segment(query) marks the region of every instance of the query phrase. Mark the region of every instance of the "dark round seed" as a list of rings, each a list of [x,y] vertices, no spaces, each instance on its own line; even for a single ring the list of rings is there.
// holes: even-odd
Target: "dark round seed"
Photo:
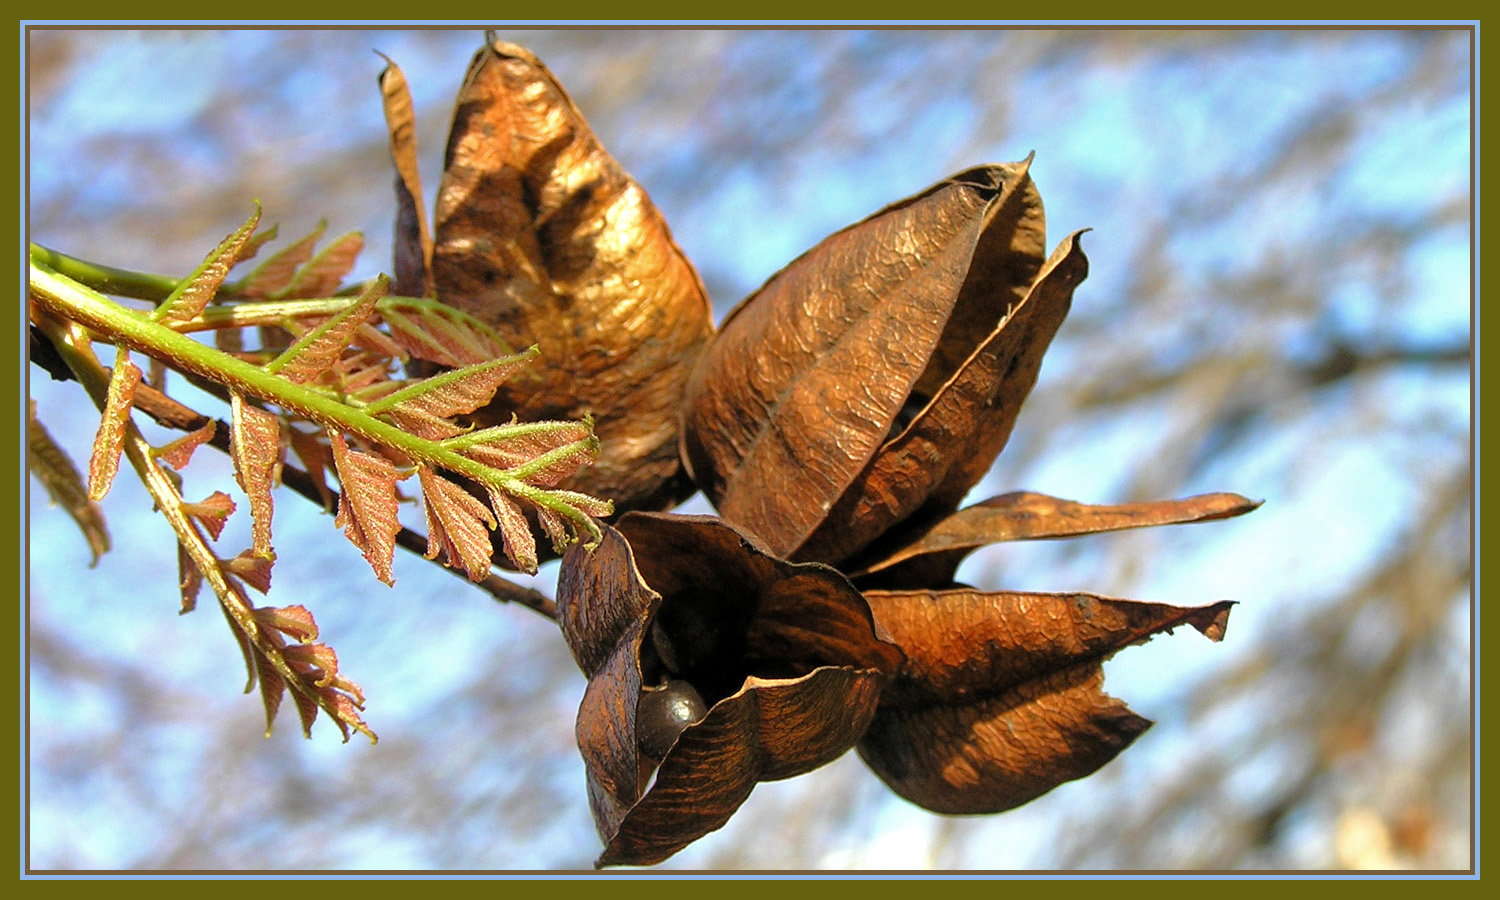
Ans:
[[[686,727],[702,719],[708,713],[705,703],[696,689],[686,681],[669,680],[663,687],[645,688],[638,702],[636,721],[637,747],[656,763],[662,760]]]

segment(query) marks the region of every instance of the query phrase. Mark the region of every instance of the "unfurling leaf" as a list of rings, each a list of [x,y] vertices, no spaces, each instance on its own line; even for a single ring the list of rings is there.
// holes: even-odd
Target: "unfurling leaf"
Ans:
[[[503,550],[510,563],[520,571],[531,573],[536,571],[538,561],[535,538],[524,515],[515,501],[500,491],[490,488],[489,493],[491,508],[496,517],[497,528],[502,537]]]
[[[221,567],[225,572],[238,578],[262,594],[267,594],[271,586],[271,576],[274,559],[258,555],[246,550],[230,560],[222,561]]]
[[[529,351],[451,370],[413,383],[370,403],[365,412],[376,414],[388,412],[395,417],[414,414],[425,417],[447,418],[471,412],[489,402],[498,387],[517,370],[536,358],[535,349]]]
[[[433,560],[441,551],[446,565],[462,569],[472,581],[480,581],[489,573],[492,551],[489,530],[497,526],[496,518],[485,505],[462,487],[442,477],[425,466],[417,468],[423,493],[429,544],[426,557]]]
[[[1063,783],[1092,773],[1118,753],[1151,724],[1102,691],[1102,661],[1120,649],[1181,625],[1191,625],[1213,640],[1221,640],[1231,604],[1225,601],[1194,609],[1088,595],[987,592],[961,589],[864,592],[883,636],[902,648],[907,660],[882,696],[881,705],[858,750],[867,763],[895,792],[926,808],[943,813],[991,813],[1016,807]]]
[[[516,474],[530,484],[541,486],[554,486],[594,459],[599,450],[599,443],[592,431],[592,421],[579,422],[536,422],[495,427],[458,436],[444,442],[444,446],[458,451],[478,462]],[[596,506],[600,501],[584,498]]]
[[[475,317],[454,308],[430,301],[389,300],[381,306],[381,315],[390,330],[391,336],[405,351],[415,358],[452,368],[484,363],[496,358],[514,355],[514,351],[493,329]]]
[[[329,368],[349,347],[356,331],[371,315],[378,300],[385,295],[390,282],[382,275],[360,297],[343,310],[311,330],[264,368],[269,372],[279,374],[295,383],[303,383],[311,380]]]
[[[283,657],[299,671],[309,676],[318,688],[330,685],[337,670],[337,657],[333,649],[325,644],[313,642],[290,645],[283,650]]]
[[[360,549],[379,579],[388,585],[394,582],[392,570],[395,536],[400,530],[396,483],[402,477],[393,464],[383,457],[350,449],[339,434],[330,433],[332,457],[342,488],[335,526],[342,527],[349,540]]]
[[[293,426],[286,429],[288,444],[300,463],[303,470],[310,478],[320,497],[325,511],[332,511],[333,503],[333,495],[326,482],[326,474],[334,464],[330,444],[320,437],[325,432],[307,432]]]
[[[110,547],[109,537],[102,511],[97,504],[89,499],[81,476],[71,459],[53,440],[35,414],[35,400],[28,397],[27,444],[27,467],[43,485],[52,501],[63,507],[78,526],[91,549],[91,568]]]
[[[317,642],[318,626],[305,607],[253,608],[245,598],[243,590],[236,581],[230,580],[231,587],[253,619],[252,634],[247,634],[237,619],[226,610],[226,618],[246,654],[252,672],[248,691],[259,681],[267,718],[268,737],[284,693],[291,693],[304,734],[309,737],[320,708],[338,725],[345,741],[349,740],[351,728],[365,734],[374,742],[378,739],[360,717],[364,699],[360,687],[338,672],[338,659],[331,647]],[[299,643],[287,644],[284,637],[291,637]]]
[[[297,272],[291,284],[277,296],[288,298],[309,298],[331,296],[339,287],[343,279],[352,269],[363,247],[363,235],[357,232],[351,232],[339,236]]]
[[[236,507],[231,498],[222,491],[216,491],[202,501],[192,502],[183,501],[180,505],[183,511],[192,517],[206,528],[214,540],[218,539],[229,517],[234,511]]]
[[[235,258],[236,265],[246,262],[256,257],[261,247],[267,243],[277,238],[279,231],[279,225],[273,223],[269,228],[253,233],[240,248]]]
[[[261,210],[258,202],[253,213],[241,227],[223,240],[188,278],[183,280],[154,313],[155,321],[168,325],[185,322],[199,316],[218,291],[231,267],[238,261],[240,250],[244,247],[259,221]]]
[[[180,608],[179,612],[183,614],[193,611],[196,607],[196,600],[203,583],[203,574],[184,545],[178,542],[178,557]],[[225,615],[228,616],[228,612],[225,608]],[[250,689],[247,685],[246,692]]]
[[[286,682],[270,661],[264,654],[252,651],[266,719],[266,736],[270,737],[276,716],[286,689]],[[294,691],[293,696],[300,708],[307,699],[301,694]],[[305,735],[310,736],[311,722],[304,715],[303,726]],[[315,719],[316,703],[313,707]]]
[[[135,390],[142,380],[142,372],[130,359],[127,349],[123,347],[117,349],[116,361],[108,383],[107,396],[98,431],[95,438],[89,466],[88,499],[98,501],[108,493],[117,470]]]
[[[181,471],[187,466],[194,451],[200,446],[213,438],[216,428],[215,420],[210,419],[201,427],[177,439],[158,449],[155,455],[176,470]]]
[[[317,699],[307,693],[293,690],[292,695],[298,714],[304,736],[310,738],[312,728],[317,719],[317,715],[320,705]],[[347,741],[347,729],[335,719],[345,736]]]
[[[295,640],[303,643],[315,641],[319,633],[317,625],[308,609],[300,604],[286,607],[258,607],[253,610],[254,617],[259,624],[276,630],[291,637]]]
[[[273,509],[272,489],[277,480],[280,461],[279,422],[273,414],[249,404],[239,393],[231,393],[231,454],[237,481],[248,497],[252,522],[252,551],[269,559],[274,557],[271,545],[271,524]]]
[[[310,258],[326,227],[326,221],[321,220],[314,230],[304,237],[279,251],[253,270],[239,286],[240,293],[250,297],[265,298],[273,296],[287,289],[297,269]]]

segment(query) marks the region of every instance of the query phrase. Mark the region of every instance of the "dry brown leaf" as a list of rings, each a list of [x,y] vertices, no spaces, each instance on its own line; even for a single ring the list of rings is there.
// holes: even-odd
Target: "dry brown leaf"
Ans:
[[[91,550],[91,568],[110,547],[110,540],[102,511],[98,504],[89,499],[82,477],[70,458],[55,442],[37,417],[35,400],[28,397],[27,442],[27,466],[29,471],[38,478],[53,502],[61,506],[77,524]]]
[[[395,189],[398,209],[395,230],[395,292],[402,296],[428,297],[433,294],[430,272],[432,253],[432,238],[428,229],[420,181],[413,105],[405,76],[396,64],[382,54],[387,63],[379,78],[392,158],[396,169]]]
[[[1102,692],[1103,673],[1097,666],[1080,666],[1022,684],[1002,694],[984,697],[962,706],[882,707],[859,745],[860,756],[896,793],[931,811],[950,814],[995,813],[1015,808],[1070,780],[1088,776],[1115,757],[1152,724]]]
[[[1087,271],[1077,234],[1067,238],[1042,268],[1024,299],[1007,314],[901,432],[884,444],[825,517],[819,528],[793,556],[799,558],[843,561],[919,510],[926,515],[955,510],[969,489],[983,477],[1006,444],[1023,402],[1036,382],[1043,355],[1069,309],[1072,293]],[[965,296],[972,291],[972,280],[964,285]],[[995,289],[984,281],[987,297]]]

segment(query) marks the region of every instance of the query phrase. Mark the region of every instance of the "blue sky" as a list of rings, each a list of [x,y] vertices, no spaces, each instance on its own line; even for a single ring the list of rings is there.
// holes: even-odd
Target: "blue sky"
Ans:
[[[1046,41],[1042,33],[691,33],[656,42],[606,35],[590,53],[545,34],[504,33],[540,53],[586,111],[605,144],[651,192],[723,311],[822,236],[965,166],[1038,154],[1032,172],[1047,205],[1050,242],[1083,227],[1092,271],[1075,299],[1075,315],[1093,327],[1087,343],[1063,333],[1043,369],[1041,392],[1150,342],[1162,363],[1270,333],[1286,353],[1334,333],[1363,346],[1460,341],[1470,328],[1469,229],[1462,222],[1408,239],[1389,267],[1309,256],[1334,230],[1374,222],[1398,232],[1469,187],[1468,43],[1445,40],[1441,72],[1419,71],[1421,45],[1399,33],[1256,35],[1212,48]],[[1463,430],[1469,417],[1469,379],[1415,366],[1304,408],[1259,410],[1256,438],[1194,470],[1179,493],[1231,489],[1269,502],[1249,518],[1138,538],[1142,559],[1130,573],[1054,545],[1009,546],[975,555],[964,576],[1032,590],[1086,589],[1186,604],[1238,598],[1228,641],[1218,647],[1185,632],[1127,652],[1108,665],[1110,691],[1162,725],[1103,773],[1002,817],[951,824],[887,796],[851,755],[823,772],[759,789],[748,810],[794,810],[823,785],[856,786],[871,820],[829,839],[822,866],[943,865],[942,846],[1007,847],[1008,856],[959,855],[969,865],[1048,866],[1050,836],[1126,780],[1155,778],[1185,746],[1202,753],[1233,738],[1185,734],[1181,702],[1191,688],[1319,602],[1401,539],[1426,488],[1411,454],[1463,454],[1467,448],[1410,434],[1432,420]],[[287,167],[378,146],[384,129],[375,88],[379,49],[403,65],[418,103],[428,199],[435,187],[451,98],[478,34],[336,33],[290,45],[280,34],[224,32],[145,37],[119,32],[79,41],[89,58],[66,67],[30,116],[31,239],[108,264],[184,273],[247,212],[251,193],[229,202],[215,189],[227,182],[270,197]],[[211,608],[177,617],[174,555],[139,486],[122,476],[104,505],[116,547],[94,570],[70,521],[33,488],[29,506],[30,618],[98,659],[134,666],[187,704],[117,764],[79,771],[51,764],[46,753],[108,752],[136,731],[109,685],[37,676],[30,681],[32,865],[131,866],[195,807],[194,786],[216,751],[205,722],[231,717],[245,742],[259,742],[259,701],[241,694],[244,674],[224,624]],[[519,609],[500,609],[420,559],[397,557],[395,590],[382,588],[328,519],[294,496],[277,496],[275,601],[307,604],[371,701],[367,719],[382,736],[462,729],[450,717],[484,714],[451,701],[497,653],[543,662],[508,669],[516,694],[533,698],[541,743],[512,748],[514,777],[557,783],[573,800],[527,843],[494,848],[481,867],[586,865],[596,851],[569,723],[583,680],[532,684],[563,649],[549,623]],[[1150,468],[1185,399],[1170,396],[1047,429],[1023,411],[1016,442],[1043,442],[1046,455],[999,467],[975,498],[1022,487],[1085,501],[1119,500],[1142,468]],[[267,219],[365,231],[369,244],[356,275],[374,276],[389,260],[390,172],[335,180],[341,193],[303,197],[305,208],[267,208]],[[393,818],[329,843],[329,866],[439,866],[420,833]],[[286,716],[260,751],[311,777],[330,777],[386,746],[341,745],[326,721],[309,743]],[[1270,260],[1282,260],[1290,283],[1325,274],[1301,308],[1224,308],[1215,293]],[[97,418],[74,386],[53,384],[32,369],[29,388],[49,429],[82,461]],[[1346,109],[1347,153],[1287,171],[1256,168],[1293,136]],[[1169,306],[1143,312],[1133,296],[1138,261],[1161,249],[1170,265]],[[451,763],[477,794],[514,792],[502,766],[468,768]],[[673,865],[702,865],[749,830],[733,825],[683,853]],[[232,483],[227,463],[202,452],[187,474],[201,492]],[[149,765],[158,795],[146,813],[115,765]],[[1251,798],[1283,770],[1272,757],[1248,765],[1233,789]],[[648,121],[607,99],[664,98],[673,112]],[[170,211],[211,201],[195,234],[170,222]],[[1371,392],[1383,399],[1380,428],[1356,427]],[[233,521],[222,547],[246,542],[245,522]],[[1454,620],[1454,646],[1467,646],[1467,621]],[[1113,319],[1137,329],[1101,341]],[[1405,87],[1435,77],[1444,89]]]

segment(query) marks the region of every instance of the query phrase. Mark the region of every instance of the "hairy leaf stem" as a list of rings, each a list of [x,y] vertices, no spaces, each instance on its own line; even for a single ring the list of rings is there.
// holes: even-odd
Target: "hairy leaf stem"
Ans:
[[[436,442],[417,437],[312,387],[297,384],[184,335],[143,315],[115,304],[96,291],[46,266],[33,255],[29,268],[29,292],[32,299],[55,314],[94,331],[101,339],[131,348],[178,369],[215,381],[233,392],[253,396],[332,428],[402,452],[415,462],[444,468],[544,507],[581,525],[591,535],[597,534],[597,526],[590,517],[553,492],[526,484],[522,480],[539,469],[534,461],[509,470],[498,470],[470,459]]]

